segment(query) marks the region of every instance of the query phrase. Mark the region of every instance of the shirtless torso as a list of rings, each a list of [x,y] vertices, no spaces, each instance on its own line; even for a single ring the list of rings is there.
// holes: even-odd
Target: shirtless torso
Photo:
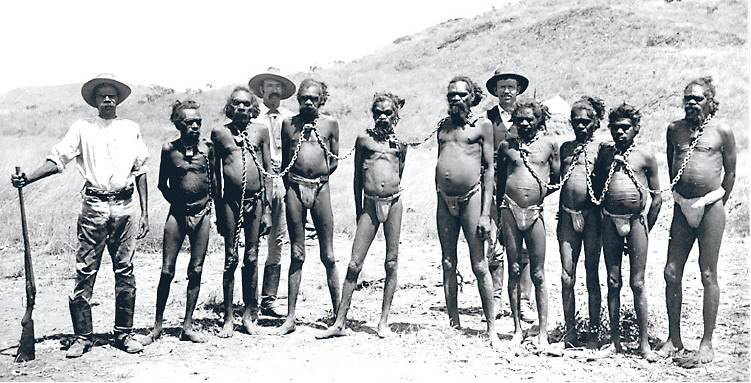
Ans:
[[[727,201],[734,186],[736,166],[736,151],[734,135],[730,127],[712,117],[716,112],[714,101],[714,89],[710,79],[702,79],[692,82],[684,91],[684,106],[686,117],[668,125],[666,154],[671,180],[678,175],[685,161],[685,167],[673,190],[674,204],[668,248],[668,257],[664,272],[666,284],[666,301],[669,320],[669,335],[661,351],[666,354],[683,349],[680,324],[682,297],[682,283],[683,271],[694,242],[698,240],[699,252],[699,263],[704,291],[703,305],[704,319],[704,330],[699,349],[696,354],[678,360],[679,365],[691,367],[714,360],[712,337],[716,321],[720,290],[717,280],[717,263],[725,225],[724,205]],[[695,142],[693,152],[688,148]]]

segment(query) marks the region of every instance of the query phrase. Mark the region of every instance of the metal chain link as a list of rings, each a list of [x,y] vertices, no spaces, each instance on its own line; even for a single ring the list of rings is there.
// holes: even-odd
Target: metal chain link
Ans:
[[[435,135],[444,123],[446,121],[450,118],[449,117],[445,117],[439,121],[436,126],[429,134],[429,135],[422,139],[414,141],[408,142],[400,139],[394,135],[396,142],[410,147],[414,147],[419,146],[425,143],[434,135]]]
[[[208,197],[209,197],[207,206],[209,210],[209,212],[212,208],[213,199],[212,190],[213,183],[212,170],[209,159],[208,155],[205,153],[201,153],[206,163],[206,169],[208,180]]]
[[[532,168],[528,161],[527,155],[529,154],[528,149],[522,148],[522,142],[517,138],[513,139],[517,142],[519,153],[520,151],[520,156],[525,167],[531,174],[538,184],[541,194],[543,194],[543,183],[540,178]],[[539,130],[535,135],[525,146],[530,146],[539,139],[540,135]]]
[[[621,153],[619,149],[615,148],[616,152],[610,166],[607,178],[603,187],[602,194],[598,200],[595,196],[589,170],[586,151],[585,154],[585,172],[587,173],[586,182],[591,201],[596,205],[601,205],[609,188],[615,169],[616,162],[621,162],[627,165],[627,158],[636,146],[632,144],[622,155],[623,159],[615,158]]]
[[[330,150],[322,141],[317,130],[315,120],[311,129],[313,135],[314,133],[320,146],[324,152],[328,157],[333,158],[339,161],[343,161],[352,155],[355,151],[356,146],[354,146],[349,152],[344,155],[340,156],[333,154]]]
[[[263,176],[268,177],[273,179],[278,178],[282,178],[289,172],[296,161],[303,141],[303,136],[302,131],[301,133],[291,159],[288,165],[277,174],[272,173],[266,171],[258,158],[256,151],[254,146],[249,145],[249,151],[254,162],[259,171]],[[247,140],[247,136],[243,139]]]
[[[248,145],[247,134],[247,129],[239,135],[243,144],[240,146],[243,166],[241,196],[239,210],[239,216],[236,225],[236,229],[234,235],[233,252],[232,256],[235,263],[238,259],[239,240],[244,224],[245,197],[247,182],[247,162],[245,150]]]
[[[546,187],[550,190],[556,190],[563,187],[570,177],[578,164],[578,158],[582,152],[586,152],[586,148],[592,141],[594,137],[590,137],[585,142],[580,144],[575,148],[571,164],[568,170],[560,180],[558,184],[549,185]],[[587,160],[585,153],[585,161]]]

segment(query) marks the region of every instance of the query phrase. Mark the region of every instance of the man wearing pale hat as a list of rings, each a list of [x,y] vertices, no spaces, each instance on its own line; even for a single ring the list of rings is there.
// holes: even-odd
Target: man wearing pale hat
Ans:
[[[252,122],[266,126],[271,137],[270,148],[272,167],[275,172],[279,172],[282,158],[281,145],[281,128],[283,120],[296,114],[279,103],[295,94],[296,86],[292,81],[280,75],[277,68],[270,67],[266,72],[257,75],[249,80],[249,88],[255,95],[262,99],[259,115]],[[280,278],[282,246],[287,235],[284,199],[286,190],[280,177],[268,182],[267,186],[271,191],[271,210],[272,224],[268,238],[268,253],[264,268],[261,296],[261,314],[280,318],[286,314],[281,312],[276,301]]]
[[[512,132],[511,114],[516,104],[517,96],[525,92],[530,82],[525,76],[506,70],[500,65],[495,71],[493,76],[485,83],[489,93],[498,98],[500,102],[487,111],[487,117],[493,122],[494,132],[494,147],[496,151],[502,142],[512,136],[516,136],[516,131]],[[504,250],[501,237],[491,234],[487,254],[489,261],[489,266],[493,281],[494,297],[497,316],[500,316],[501,310],[502,291],[504,276]],[[522,305],[522,319],[526,321],[533,321],[534,317],[529,299],[531,295],[531,289],[532,285],[528,265],[528,256],[525,246],[522,250],[523,260],[527,262],[521,271],[520,286],[522,298],[527,303]],[[494,208],[491,217],[495,225],[496,232],[500,235],[501,231],[499,227],[500,223],[497,213]],[[494,200],[493,205],[497,206]]]
[[[128,353],[140,352],[144,347],[131,336],[136,293],[134,270],[132,262],[136,240],[144,237],[148,231],[146,161],[149,153],[141,135],[139,125],[132,121],[116,117],[116,107],[131,94],[130,88],[109,74],[102,74],[82,85],[81,93],[86,103],[98,110],[98,116],[75,121],[62,140],[53,147],[44,164],[29,174],[11,175],[14,187],[21,188],[48,176],[62,172],[67,164],[75,159],[76,167],[86,182],[82,192],[82,207],[77,226],[79,245],[76,257],[76,280],[73,292],[69,298],[69,306],[76,338],[65,355],[70,358],[79,357],[93,346],[93,326],[90,302],[96,277],[105,247],[111,255],[115,279],[115,345]],[[140,218],[134,192],[137,188],[140,204]]]

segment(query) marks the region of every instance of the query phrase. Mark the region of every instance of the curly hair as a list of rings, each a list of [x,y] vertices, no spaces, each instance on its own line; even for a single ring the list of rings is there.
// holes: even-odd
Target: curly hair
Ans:
[[[633,125],[635,126],[639,125],[642,116],[640,111],[633,106],[628,104],[624,103],[615,108],[611,110],[608,116],[609,124],[613,124],[616,120],[626,118],[631,120]]]
[[[573,118],[575,110],[579,110],[584,109],[592,112],[598,123],[604,118],[605,110],[605,105],[603,100],[599,98],[595,97],[587,96],[583,96],[573,104],[571,110],[571,118]]]
[[[405,105],[405,100],[397,95],[390,92],[379,92],[374,94],[371,108],[371,112],[375,114],[375,107],[378,102],[385,101],[389,101],[392,103],[395,114],[398,116],[399,110]]]
[[[551,114],[547,106],[536,100],[532,99],[524,99],[524,100],[517,102],[512,112],[512,116],[516,115],[520,111],[523,109],[531,109],[538,123],[536,128],[546,129],[546,122],[551,118]]]
[[[324,106],[329,96],[328,88],[325,82],[316,80],[311,78],[305,78],[300,84],[298,88],[297,96],[299,97],[303,91],[312,86],[317,86],[320,90],[320,103],[319,107]]]
[[[234,94],[241,91],[249,93],[251,101],[250,112],[251,118],[256,118],[260,112],[260,108],[259,103],[257,98],[250,90],[247,86],[243,86],[241,85],[234,88],[228,97],[225,104],[224,108],[224,112],[226,117],[231,119],[233,114],[232,103]]]
[[[197,110],[201,107],[196,101],[192,100],[188,100],[184,101],[177,100],[171,104],[171,109],[170,120],[174,125],[181,121],[180,111],[188,109],[193,109]]]
[[[479,105],[479,104],[485,96],[482,88],[475,82],[467,76],[461,75],[457,75],[450,80],[449,85],[459,82],[465,82],[469,89],[471,95],[470,104],[469,106],[472,107]]]
[[[688,90],[691,86],[697,85],[702,87],[704,96],[706,97],[709,104],[710,110],[710,115],[714,115],[717,111],[719,106],[719,102],[715,99],[716,91],[713,81],[712,76],[706,76],[691,80],[684,89],[684,91]]]

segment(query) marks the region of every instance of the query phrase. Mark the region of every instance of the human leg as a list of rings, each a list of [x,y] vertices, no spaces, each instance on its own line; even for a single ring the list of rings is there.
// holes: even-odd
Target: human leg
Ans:
[[[529,254],[530,276],[535,289],[535,295],[537,306],[539,328],[538,343],[538,347],[542,350],[546,349],[548,344],[547,323],[547,314],[548,310],[547,303],[548,298],[547,293],[544,268],[545,264],[546,240],[546,235],[544,222],[542,218],[538,218],[534,223],[524,234],[525,240]]]
[[[245,238],[245,245],[243,261],[243,265],[241,269],[242,281],[242,291],[244,307],[242,319],[242,323],[245,330],[248,334],[257,334],[258,306],[258,260],[260,225],[262,214],[262,202],[258,200],[253,208],[249,212],[245,212],[245,228],[244,232]]]
[[[703,319],[704,325],[703,334],[697,356],[698,363],[707,363],[713,360],[712,338],[715,327],[720,295],[720,290],[717,279],[717,266],[720,248],[725,225],[725,213],[721,201],[705,208],[704,218],[698,230],[699,254],[699,263],[704,290],[703,303]]]
[[[388,317],[395,292],[397,288],[398,252],[403,209],[401,198],[392,204],[390,211],[388,220],[384,223],[384,235],[386,243],[386,253],[384,265],[385,273],[385,278],[383,299],[381,313],[377,331],[378,336],[382,338],[388,337],[391,333],[388,323]]]
[[[517,229],[515,220],[510,210],[506,209],[501,209],[501,224],[506,247],[506,251],[508,263],[508,287],[509,303],[511,307],[511,311],[514,324],[514,333],[512,342],[517,345],[521,343],[523,339],[523,330],[521,326],[520,309],[521,292],[520,287],[521,262],[522,240],[523,240],[522,233]]]
[[[289,273],[288,278],[288,312],[285,321],[277,331],[278,335],[285,335],[295,331],[296,305],[301,279],[302,268],[305,258],[305,222],[307,211],[303,206],[298,196],[295,184],[289,182],[285,198],[286,204],[286,219],[290,242],[290,252],[291,252]]]
[[[478,282],[478,287],[483,311],[486,321],[488,335],[492,348],[497,349],[499,341],[495,328],[495,311],[493,305],[493,291],[492,278],[488,269],[487,259],[484,253],[484,240],[477,236],[477,228],[480,216],[481,208],[481,201],[482,197],[480,193],[476,193],[467,201],[461,215],[461,223],[463,232],[469,248],[471,266],[474,274]]]
[[[690,228],[678,205],[675,203],[668,244],[667,259],[664,271],[664,277],[666,284],[666,303],[669,322],[669,331],[668,338],[661,348],[659,352],[665,356],[684,348],[681,337],[680,322],[682,303],[682,279],[685,266],[691,249],[696,239],[695,231]]]
[[[566,328],[566,332],[564,336],[564,343],[575,347],[579,346],[576,326],[575,311],[576,310],[574,289],[576,278],[576,268],[582,245],[582,235],[574,230],[573,224],[570,214],[562,210],[559,213],[559,221],[557,227],[557,233],[561,262],[561,286],[563,310]]]
[[[276,194],[271,202],[271,214],[272,226],[268,236],[268,253],[264,268],[261,296],[261,314],[277,317],[282,317],[284,314],[279,307],[277,300],[277,295],[280,279],[282,247],[287,236],[287,226],[285,213],[284,192]],[[283,188],[282,182],[274,182],[274,188]]]
[[[639,329],[639,350],[643,357],[648,360],[654,360],[654,355],[648,342],[648,305],[646,296],[644,279],[646,267],[648,250],[648,235],[646,225],[643,218],[641,217],[631,220],[631,229],[627,237],[630,263],[630,284],[634,298],[634,303]]]
[[[620,340],[620,292],[622,284],[621,267],[624,243],[623,238],[618,235],[614,224],[608,215],[603,218],[602,232],[603,250],[607,273],[608,294],[607,299],[611,333],[611,342],[617,353],[622,351]]]
[[[311,216],[317,233],[319,244],[320,258],[326,270],[327,282],[332,304],[332,312],[335,317],[339,305],[341,284],[336,265],[335,256],[333,246],[333,235],[334,227],[329,188],[329,183],[325,183],[320,189],[316,198],[316,202],[311,210]]]
[[[457,278],[457,244],[460,227],[460,223],[458,218],[451,215],[447,206],[443,199],[439,193],[436,214],[436,220],[438,235],[441,246],[442,256],[443,286],[450,326],[460,329],[460,321],[458,311],[458,306],[457,295],[458,291]]]
[[[236,211],[228,202],[223,205],[226,210],[224,215],[227,221],[225,224],[227,234],[224,236],[225,254],[223,277],[223,303],[224,323],[222,329],[218,335],[221,338],[227,338],[233,336],[234,326],[234,314],[233,310],[234,290],[234,276],[238,263],[237,249],[235,247],[235,237],[236,227],[238,223],[239,211]]]
[[[207,250],[210,228],[210,220],[205,215],[199,225],[193,230],[188,233],[190,245],[191,257],[188,266],[187,274],[188,282],[186,300],[186,308],[181,339],[197,343],[205,342],[205,339],[198,334],[192,329],[193,319],[193,315],[198,299],[202,274],[202,269]]]
[[[588,295],[589,327],[590,332],[587,343],[588,348],[598,348],[599,344],[601,301],[601,291],[599,277],[599,264],[602,247],[601,234],[601,219],[599,211],[595,209],[590,209],[585,215],[584,237],[583,241],[584,245],[586,280]]]
[[[344,283],[342,289],[342,296],[336,314],[336,319],[335,323],[322,333],[315,337],[321,339],[346,335],[345,329],[347,313],[351,304],[351,300],[368,250],[375,236],[379,223],[375,215],[372,201],[365,200],[363,212],[360,216],[357,222],[357,227],[352,247],[352,253]]]

